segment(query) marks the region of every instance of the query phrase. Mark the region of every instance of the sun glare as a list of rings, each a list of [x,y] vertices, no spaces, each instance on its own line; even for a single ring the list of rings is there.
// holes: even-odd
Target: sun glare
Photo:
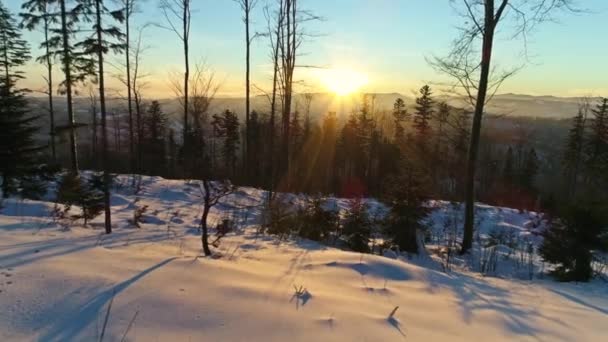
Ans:
[[[323,85],[330,91],[339,96],[347,96],[357,91],[368,83],[368,78],[363,74],[354,70],[344,69],[330,69],[326,70],[323,70],[320,76],[320,79]]]

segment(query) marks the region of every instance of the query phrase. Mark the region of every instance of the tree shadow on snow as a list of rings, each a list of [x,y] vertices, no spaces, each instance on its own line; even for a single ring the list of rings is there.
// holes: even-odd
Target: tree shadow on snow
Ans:
[[[561,291],[556,289],[550,288],[549,290],[554,293],[563,297],[575,303],[585,307],[596,311],[605,315],[608,315],[608,309],[606,308],[602,308],[586,301],[572,294]]]
[[[522,304],[514,302],[510,290],[489,284],[486,280],[460,273],[447,275],[434,270],[426,270],[429,290],[432,294],[443,288],[450,290],[456,297],[462,316],[463,321],[467,324],[474,323],[476,314],[490,311],[500,315],[504,328],[512,334],[540,339],[538,335],[542,335],[542,339],[548,337],[552,340],[568,341],[569,337],[560,335],[550,329],[546,328],[546,322],[565,327],[572,328],[569,324],[557,318],[550,317],[537,310],[535,303],[526,303]]]
[[[84,303],[80,303],[76,308],[66,315],[56,320],[50,328],[46,332],[42,334],[39,340],[44,341],[67,341],[76,340],[84,330],[93,328],[93,324],[98,318],[101,312],[105,312],[106,306],[111,300],[132,285],[147,275],[176,259],[176,257],[172,257],[148,268],[142,271],[130,278],[95,295]]]

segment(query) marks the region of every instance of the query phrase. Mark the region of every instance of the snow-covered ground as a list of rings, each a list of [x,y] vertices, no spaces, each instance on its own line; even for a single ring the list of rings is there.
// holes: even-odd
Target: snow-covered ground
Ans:
[[[279,242],[268,236],[257,235],[253,225],[260,218],[258,205],[264,193],[250,188],[243,188],[212,211],[211,221],[220,220],[228,215],[241,217],[246,227],[221,239],[214,258],[200,257],[199,217],[201,212],[199,189],[196,185],[144,176],[142,190],[135,196],[129,188],[118,189],[112,199],[114,233],[103,235],[101,215],[87,227],[75,225],[67,229],[51,220],[52,202],[6,200],[0,214],[0,341],[98,341],[106,325],[103,341],[401,341],[475,341],[480,340],[605,341],[608,334],[608,284],[599,280],[588,284],[564,284],[545,279],[529,281],[516,278],[485,277],[462,266],[445,274],[436,260],[424,257],[410,259],[406,257],[392,258],[348,252],[307,241]],[[480,231],[503,226],[525,235],[530,234],[531,214],[490,207],[481,207]],[[435,230],[445,226],[443,218],[451,216],[445,203],[430,216]],[[141,229],[130,225],[135,207],[148,206]],[[120,179],[126,185],[127,176]]]

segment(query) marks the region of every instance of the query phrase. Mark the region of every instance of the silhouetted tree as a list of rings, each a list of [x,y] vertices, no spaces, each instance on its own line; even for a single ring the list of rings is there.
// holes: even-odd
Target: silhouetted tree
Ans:
[[[22,18],[22,25],[30,31],[40,27],[42,31],[44,38],[39,48],[43,51],[42,55],[36,58],[36,61],[44,65],[48,74],[44,77],[47,85],[48,106],[50,123],[50,129],[49,133],[50,137],[51,153],[53,162],[57,162],[56,155],[56,137],[55,126],[54,93],[53,72],[54,59],[51,53],[51,30],[59,21],[57,16],[52,13],[53,0],[27,0],[22,5],[23,12],[20,14]]]
[[[583,151],[585,144],[585,136],[587,116],[587,106],[581,106],[576,116],[572,120],[572,125],[569,132],[564,152],[563,153],[562,165],[567,179],[567,195],[571,196],[575,196],[576,192],[581,165],[583,161]]]
[[[22,36],[15,19],[0,1],[0,173],[2,177],[2,197],[7,197],[18,189],[16,182],[26,176],[31,170],[35,162],[34,153],[41,148],[35,145],[34,135],[38,129],[33,126],[33,121],[38,118],[29,114],[27,101],[24,96],[25,90],[17,87],[17,82],[23,78],[22,68],[30,58],[29,46]]]
[[[515,36],[526,36],[535,26],[551,18],[551,13],[556,9],[574,10],[570,0],[528,0],[524,1],[504,0],[461,0],[466,10],[462,11],[465,21],[465,25],[461,30],[461,36],[455,40],[454,45],[447,58],[435,58],[431,63],[435,68],[456,80],[455,87],[459,87],[464,92],[470,105],[475,108],[471,133],[470,147],[468,153],[465,194],[465,208],[464,235],[461,253],[467,253],[472,246],[474,222],[475,179],[482,120],[486,103],[492,98],[504,80],[514,74],[517,69],[507,71],[499,75],[493,73],[491,65],[495,34],[501,23],[512,19],[515,30]]]
[[[111,25],[106,27],[104,19],[121,22],[124,20],[124,13],[123,9],[111,10],[106,7],[104,0],[95,0],[85,3],[86,7],[82,8],[86,13],[94,17],[92,30],[93,34],[88,38],[77,44],[83,47],[83,53],[95,56],[97,64],[97,79],[99,87],[99,99],[101,118],[102,140],[102,156],[104,205],[106,234],[112,233],[110,198],[111,177],[108,170],[109,165],[108,154],[107,119],[105,89],[104,55],[111,51],[115,53],[120,53],[124,51],[124,35],[119,27]]]
[[[365,253],[370,251],[369,242],[372,231],[372,223],[370,219],[367,207],[360,197],[356,197],[352,199],[349,199],[347,208],[343,219],[342,228],[342,234],[347,244],[353,251]]]

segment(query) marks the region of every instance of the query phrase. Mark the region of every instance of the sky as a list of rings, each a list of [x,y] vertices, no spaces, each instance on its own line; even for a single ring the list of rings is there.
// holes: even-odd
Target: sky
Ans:
[[[296,78],[299,82],[298,91],[327,91],[327,70],[352,70],[366,79],[366,83],[361,90],[368,92],[395,92],[409,94],[427,83],[435,84],[446,80],[428,65],[427,59],[435,55],[442,56],[449,50],[450,43],[458,34],[457,27],[464,22],[449,0],[300,0],[300,6],[322,17],[323,21],[307,23],[306,30],[314,35],[303,44],[297,64],[319,67],[296,69]],[[508,22],[500,31],[495,46],[495,64],[499,67],[508,68],[525,64],[525,68],[505,83],[499,92],[538,95],[575,96],[608,96],[608,0],[577,0],[579,7],[587,10],[582,13],[558,13],[554,22],[548,22],[537,28],[528,38],[527,44],[520,39],[512,39]],[[219,96],[244,96],[245,49],[244,26],[239,5],[234,0],[193,0],[190,59],[194,62],[203,61],[215,74],[215,79],[220,83]],[[180,42],[173,33],[159,27],[149,26],[144,32],[144,43],[147,47],[142,63],[147,77],[146,96],[170,97],[169,73],[183,71]],[[268,89],[271,81],[270,51],[267,38],[260,38],[252,44],[252,81],[256,89]],[[135,20],[136,27],[149,23],[164,23],[157,0],[143,0]],[[33,61],[27,68],[28,76],[27,85],[31,88],[42,87],[44,69]],[[252,16],[252,32],[264,31],[266,24],[262,8],[273,0],[260,0]],[[36,48],[42,37],[38,32],[28,32],[24,36]],[[1,0],[15,13],[19,10],[21,0]],[[115,56],[108,58],[111,65],[118,65],[121,58]],[[109,87],[121,88],[116,81],[109,81]],[[525,49],[528,59],[522,58]],[[34,49],[34,56],[40,52]]]

